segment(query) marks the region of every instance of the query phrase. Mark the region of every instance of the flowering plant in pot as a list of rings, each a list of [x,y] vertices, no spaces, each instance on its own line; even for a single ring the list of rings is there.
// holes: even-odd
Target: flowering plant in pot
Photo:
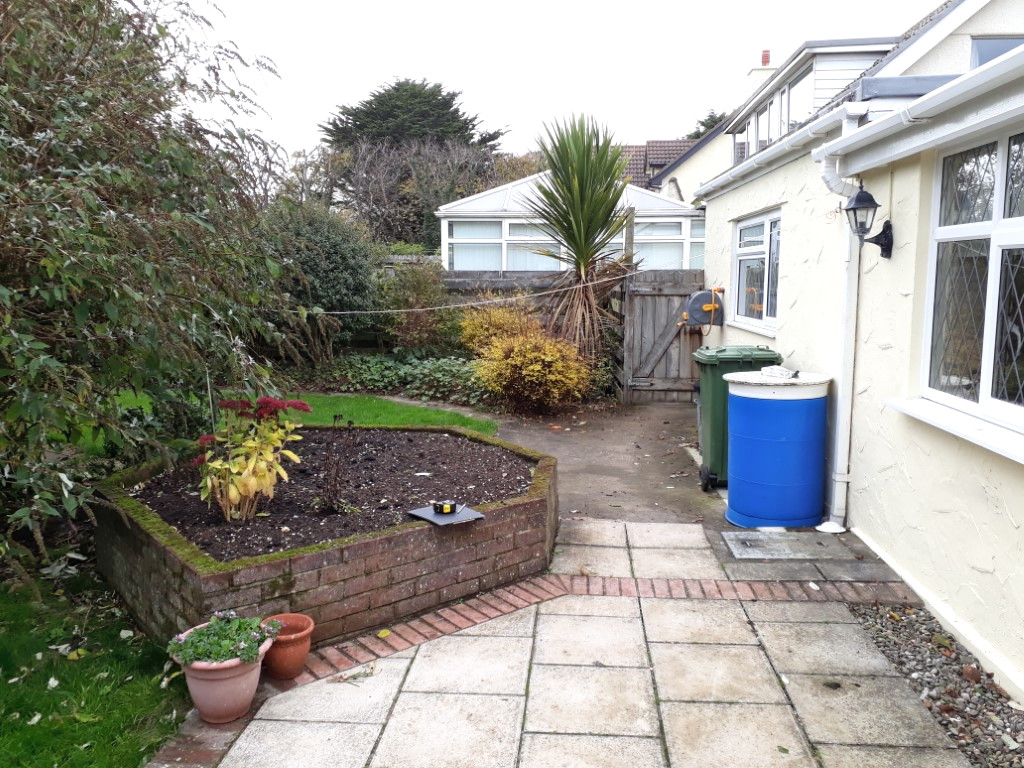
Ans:
[[[174,637],[168,645],[168,653],[182,666],[191,697],[202,719],[211,723],[229,722],[242,716],[249,710],[259,682],[260,664],[280,628],[280,623],[275,621],[261,622],[260,618],[239,618],[235,611],[219,611],[214,613],[209,622],[194,627]]]
[[[264,666],[269,677],[280,680],[293,679],[301,673],[311,646],[311,637],[314,626],[313,618],[295,612],[270,616],[264,623],[275,622],[280,623],[280,629],[270,649],[264,658]]]

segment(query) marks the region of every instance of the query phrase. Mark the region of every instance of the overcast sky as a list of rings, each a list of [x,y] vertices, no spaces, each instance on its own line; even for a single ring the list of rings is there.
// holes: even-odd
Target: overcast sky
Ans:
[[[518,153],[534,149],[544,123],[580,112],[598,118],[622,144],[683,137],[710,108],[729,112],[745,100],[751,90],[746,74],[760,62],[762,48],[771,50],[772,64],[781,64],[804,40],[897,36],[937,5],[940,0],[857,0],[848,4],[815,0],[673,0],[629,0],[614,4],[591,0],[516,0],[504,3],[458,0],[428,2],[405,0],[215,0],[225,17],[207,10],[219,40],[233,40],[245,54],[261,54],[274,59],[280,74],[279,80],[249,72],[247,79],[268,115],[250,123],[291,152],[313,148],[320,140],[319,126],[341,105],[354,105],[396,78],[426,79],[460,92],[463,111],[479,116],[482,128],[507,130],[501,149]]]

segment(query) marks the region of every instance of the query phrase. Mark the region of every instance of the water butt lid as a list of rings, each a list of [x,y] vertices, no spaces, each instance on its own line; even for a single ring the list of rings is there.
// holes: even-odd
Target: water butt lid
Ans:
[[[733,395],[758,399],[787,400],[798,400],[826,398],[831,377],[826,375],[800,371],[790,378],[783,378],[766,374],[760,371],[747,371],[726,374],[722,378],[729,383],[729,392]]]

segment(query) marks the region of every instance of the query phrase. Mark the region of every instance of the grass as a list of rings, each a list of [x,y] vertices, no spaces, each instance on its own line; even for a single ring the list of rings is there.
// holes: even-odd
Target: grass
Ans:
[[[0,589],[0,765],[27,768],[117,768],[140,765],[176,730],[182,717],[191,708],[183,678],[178,677],[162,685],[168,658],[162,644],[137,633],[125,611],[99,579],[90,573],[81,573],[63,582],[63,588],[55,588],[52,582],[39,580],[44,604],[32,604],[27,590]],[[75,650],[85,652],[78,659]]]
[[[398,403],[373,396],[308,394],[310,395],[288,395],[306,401],[313,409],[311,414],[300,414],[298,421],[307,426],[328,426],[334,424],[334,414],[340,414],[342,425],[350,420],[357,426],[373,427],[378,426],[437,426],[442,427],[457,426],[492,436],[497,428],[497,423],[490,419],[481,419],[465,416],[453,411]]]

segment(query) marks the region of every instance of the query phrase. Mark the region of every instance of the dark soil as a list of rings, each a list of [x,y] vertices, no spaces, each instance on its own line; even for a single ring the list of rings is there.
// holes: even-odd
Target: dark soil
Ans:
[[[276,552],[363,533],[374,532],[415,520],[405,513],[436,500],[453,500],[473,506],[520,496],[528,489],[535,463],[498,447],[441,432],[370,429],[333,430],[301,429],[303,440],[291,446],[303,461],[297,465],[284,461],[291,482],[276,484],[274,500],[261,506],[255,519],[245,524],[227,523],[215,503],[211,509],[198,496],[199,471],[188,465],[158,476],[133,495],[210,556],[222,561]]]

